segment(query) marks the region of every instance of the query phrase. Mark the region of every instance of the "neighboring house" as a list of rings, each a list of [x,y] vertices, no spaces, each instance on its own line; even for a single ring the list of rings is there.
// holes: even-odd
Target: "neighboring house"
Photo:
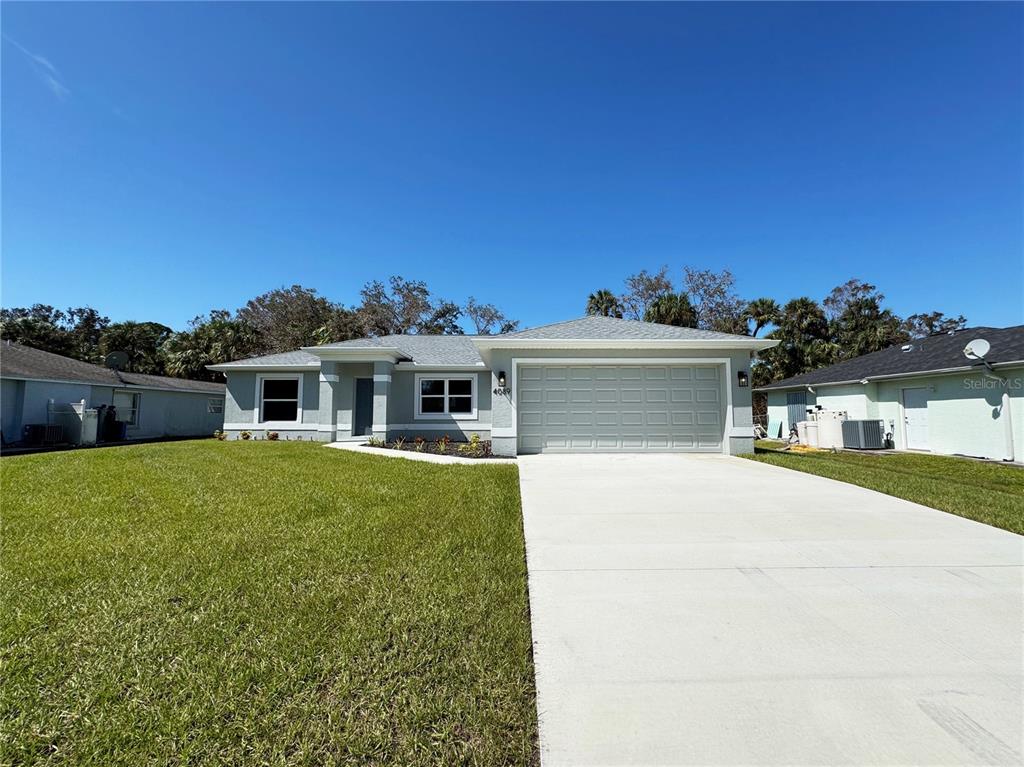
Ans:
[[[753,447],[749,374],[751,354],[778,342],[721,333],[603,317],[589,317],[507,334],[483,336],[405,335],[366,338],[211,366],[227,375],[225,431],[236,437],[242,430],[279,432],[280,437],[326,441],[421,436],[430,440],[446,434],[459,441],[475,434],[491,441],[494,454],[585,451],[671,451],[729,453],[751,452]]]
[[[118,420],[127,422],[128,439],[156,438],[167,436],[208,436],[222,427],[225,391],[224,384],[117,371],[4,340],[0,345],[0,426],[5,444],[20,440],[24,427],[29,425],[55,423],[54,411],[85,400],[86,408],[115,405]]]
[[[919,339],[758,388],[767,393],[769,422],[781,422],[784,437],[794,422],[806,419],[806,408],[819,406],[825,409],[846,411],[851,419],[882,419],[897,448],[1007,460],[1021,461],[1024,453],[1024,326],[1005,328],[978,327]],[[967,344],[977,338],[990,342],[990,351],[985,358],[991,369],[980,361],[972,361],[963,354]]]

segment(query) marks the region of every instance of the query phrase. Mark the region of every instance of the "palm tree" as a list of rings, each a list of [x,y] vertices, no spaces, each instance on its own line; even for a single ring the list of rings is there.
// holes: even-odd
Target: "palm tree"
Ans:
[[[617,297],[609,290],[601,289],[589,295],[586,307],[586,314],[590,316],[601,316],[619,318],[621,319],[623,315],[623,309],[621,303]]]
[[[754,328],[751,335],[756,337],[763,328],[770,324],[777,325],[781,318],[781,310],[778,303],[774,299],[768,298],[758,298],[749,302],[742,315],[743,319],[754,323]]]
[[[684,327],[696,328],[698,324],[697,313],[686,293],[666,293],[655,300],[645,312],[643,319],[647,322]]]

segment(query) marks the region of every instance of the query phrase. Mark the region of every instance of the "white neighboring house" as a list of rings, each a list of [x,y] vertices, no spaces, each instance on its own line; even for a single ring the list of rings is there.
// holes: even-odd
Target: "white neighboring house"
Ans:
[[[117,371],[4,340],[0,345],[0,427],[4,445],[20,442],[25,426],[56,423],[55,411],[84,400],[86,408],[115,405],[118,420],[126,422],[127,439],[144,439],[164,437],[209,436],[223,425],[225,384]]]
[[[781,422],[784,437],[796,420],[805,420],[806,409],[819,406],[825,409],[846,411],[851,419],[880,419],[892,436],[896,449],[1024,462],[1024,325],[1005,328],[978,327],[930,336],[757,388],[767,393],[769,423]],[[981,338],[991,345],[983,361],[969,359],[963,352],[968,343]]]

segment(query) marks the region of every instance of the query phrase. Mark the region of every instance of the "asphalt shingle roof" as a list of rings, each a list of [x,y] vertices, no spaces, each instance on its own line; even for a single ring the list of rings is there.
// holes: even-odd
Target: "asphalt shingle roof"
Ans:
[[[577,319],[540,326],[512,333],[504,334],[499,338],[534,340],[734,340],[742,339],[751,340],[748,336],[743,336],[699,329],[679,327],[634,320],[621,319],[599,316],[588,316]]]
[[[961,330],[953,334],[941,334],[913,340],[906,345],[898,345],[814,371],[796,376],[758,388],[762,390],[790,388],[799,386],[857,381],[885,376],[918,374],[982,364],[973,363],[964,356],[963,349],[971,340],[983,338],[991,344],[991,349],[985,360],[992,364],[1024,361],[1024,325],[1005,328],[978,327]]]
[[[117,387],[127,385],[174,391],[193,391],[223,395],[225,390],[225,384],[143,374],[121,372],[4,340],[0,345],[0,378],[11,378],[76,382]]]
[[[320,358],[303,350],[296,350],[288,352],[273,354],[233,361],[212,366],[215,369],[227,368],[241,366],[263,365],[272,366],[302,366],[306,365],[315,366],[320,366]]]
[[[489,338],[497,339],[546,340],[620,340],[624,342],[650,340],[754,340],[744,336],[623,319],[587,316],[582,318],[494,336],[450,335],[388,335],[355,339],[323,345],[316,349],[369,349],[396,348],[403,359],[425,366],[482,366],[483,362],[475,342]],[[315,365],[320,362],[318,356],[302,350],[246,359],[214,366],[219,369],[268,365]]]
[[[469,366],[483,365],[483,361],[472,341],[475,336],[457,335],[385,335],[387,336],[362,338],[317,347],[322,349],[383,348],[397,348],[402,356],[420,365]]]

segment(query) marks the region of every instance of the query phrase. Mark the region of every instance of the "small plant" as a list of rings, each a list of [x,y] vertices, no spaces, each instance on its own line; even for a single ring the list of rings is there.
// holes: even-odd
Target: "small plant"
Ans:
[[[402,437],[397,437],[392,444],[392,449],[401,450],[405,448],[406,438]]]
[[[385,440],[375,437],[371,436],[367,438],[367,445],[371,447],[385,447]]]
[[[447,453],[451,440],[449,436],[446,434],[435,441],[435,449],[437,453],[442,454]]]
[[[474,433],[467,442],[461,444],[458,448],[458,453],[472,457],[483,457],[485,454],[484,444],[481,440],[478,434]]]
[[[227,433],[221,430],[216,430],[213,434],[214,438],[219,441],[225,441],[227,438]]]
[[[279,440],[279,432],[267,431],[265,433],[265,438],[270,441],[275,441]]]
[[[417,438],[414,442],[414,450],[417,452],[424,452],[426,445],[426,441],[421,438]]]
[[[253,437],[251,431],[245,430],[240,432],[239,437],[243,440],[249,440]]]

